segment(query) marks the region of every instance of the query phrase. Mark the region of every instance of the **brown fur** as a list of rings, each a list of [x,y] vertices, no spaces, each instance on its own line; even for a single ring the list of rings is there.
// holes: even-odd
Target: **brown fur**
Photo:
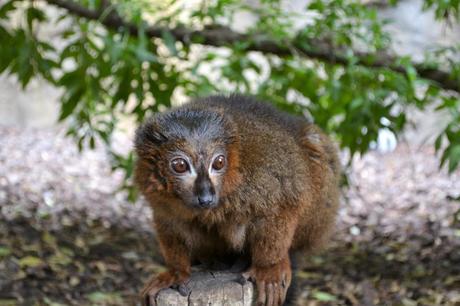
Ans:
[[[333,226],[338,203],[338,180],[340,167],[335,148],[327,137],[315,126],[303,119],[282,113],[267,105],[242,96],[212,97],[193,102],[178,109],[192,112],[202,110],[221,114],[233,141],[227,145],[227,169],[223,179],[218,207],[199,211],[186,206],[175,194],[166,162],[162,158],[162,152],[169,144],[153,145],[143,138],[135,144],[139,157],[135,173],[135,179],[139,187],[154,210],[154,222],[163,255],[169,270],[149,281],[143,293],[144,299],[157,293],[160,289],[184,282],[189,277],[191,264],[197,260],[202,262],[237,255],[249,257],[251,266],[244,275],[255,281],[258,291],[258,305],[279,305],[283,302],[292,276],[289,254],[316,251],[324,244]],[[162,127],[146,124],[140,130],[152,129],[152,133]],[[186,148],[191,145],[179,139],[173,144]]]

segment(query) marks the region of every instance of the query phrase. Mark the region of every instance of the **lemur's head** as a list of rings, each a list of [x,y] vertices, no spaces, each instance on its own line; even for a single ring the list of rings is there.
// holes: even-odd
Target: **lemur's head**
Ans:
[[[230,191],[238,178],[238,162],[239,158],[238,149],[239,143],[235,126],[230,118],[216,110],[206,110],[190,107],[186,107],[158,114],[139,127],[136,133],[135,148],[139,158],[137,172],[143,175],[136,175],[136,181],[145,195],[151,192],[165,192],[182,200],[185,205],[192,208],[212,208],[217,206],[222,195]]]

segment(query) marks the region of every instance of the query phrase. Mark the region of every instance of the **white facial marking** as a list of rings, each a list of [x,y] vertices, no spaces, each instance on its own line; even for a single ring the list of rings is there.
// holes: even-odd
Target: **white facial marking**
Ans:
[[[184,181],[188,184],[193,184],[197,176],[197,174],[192,162],[191,161],[186,155],[180,155],[177,157],[185,159],[189,167],[189,171],[186,172],[179,176],[180,179]]]
[[[221,151],[213,156],[208,167],[208,175],[213,185],[217,185],[218,181],[217,177],[218,178],[221,174],[222,176],[222,172],[216,171],[212,166],[215,159],[216,158],[220,155],[222,155]]]
[[[191,185],[194,184],[195,181],[197,177],[197,174],[195,169],[191,163],[189,163],[189,165],[190,171],[185,175],[181,177],[183,181],[187,182],[186,183]]]

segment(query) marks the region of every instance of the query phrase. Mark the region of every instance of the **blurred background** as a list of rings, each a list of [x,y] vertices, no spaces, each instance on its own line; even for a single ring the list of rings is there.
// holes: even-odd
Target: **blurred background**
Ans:
[[[257,96],[261,100],[314,121],[333,137],[341,149],[345,174],[342,202],[336,232],[330,247],[323,254],[312,256],[307,268],[299,273],[302,291],[298,305],[460,305],[460,95],[460,2],[456,0],[361,0],[262,0],[166,1],[144,0],[68,0],[0,1],[0,305],[135,305],[138,291],[149,276],[163,269],[151,227],[151,212],[132,186],[132,136],[137,125],[150,115],[202,95],[238,92]]]

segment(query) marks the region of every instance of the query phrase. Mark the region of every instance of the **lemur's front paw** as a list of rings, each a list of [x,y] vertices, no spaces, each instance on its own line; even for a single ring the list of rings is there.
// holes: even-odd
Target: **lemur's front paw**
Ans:
[[[275,265],[261,268],[262,267],[253,266],[246,272],[242,275],[247,279],[251,280],[256,283],[257,295],[256,305],[261,306],[277,306],[282,305],[285,300],[287,291],[291,281],[292,274],[288,258]]]
[[[155,300],[156,296],[160,290],[171,287],[178,290],[180,294],[185,296],[189,294],[189,289],[185,283],[190,277],[190,273],[185,272],[173,271],[167,271],[156,275],[149,280],[141,291],[142,305],[147,306],[151,305],[151,302]]]

